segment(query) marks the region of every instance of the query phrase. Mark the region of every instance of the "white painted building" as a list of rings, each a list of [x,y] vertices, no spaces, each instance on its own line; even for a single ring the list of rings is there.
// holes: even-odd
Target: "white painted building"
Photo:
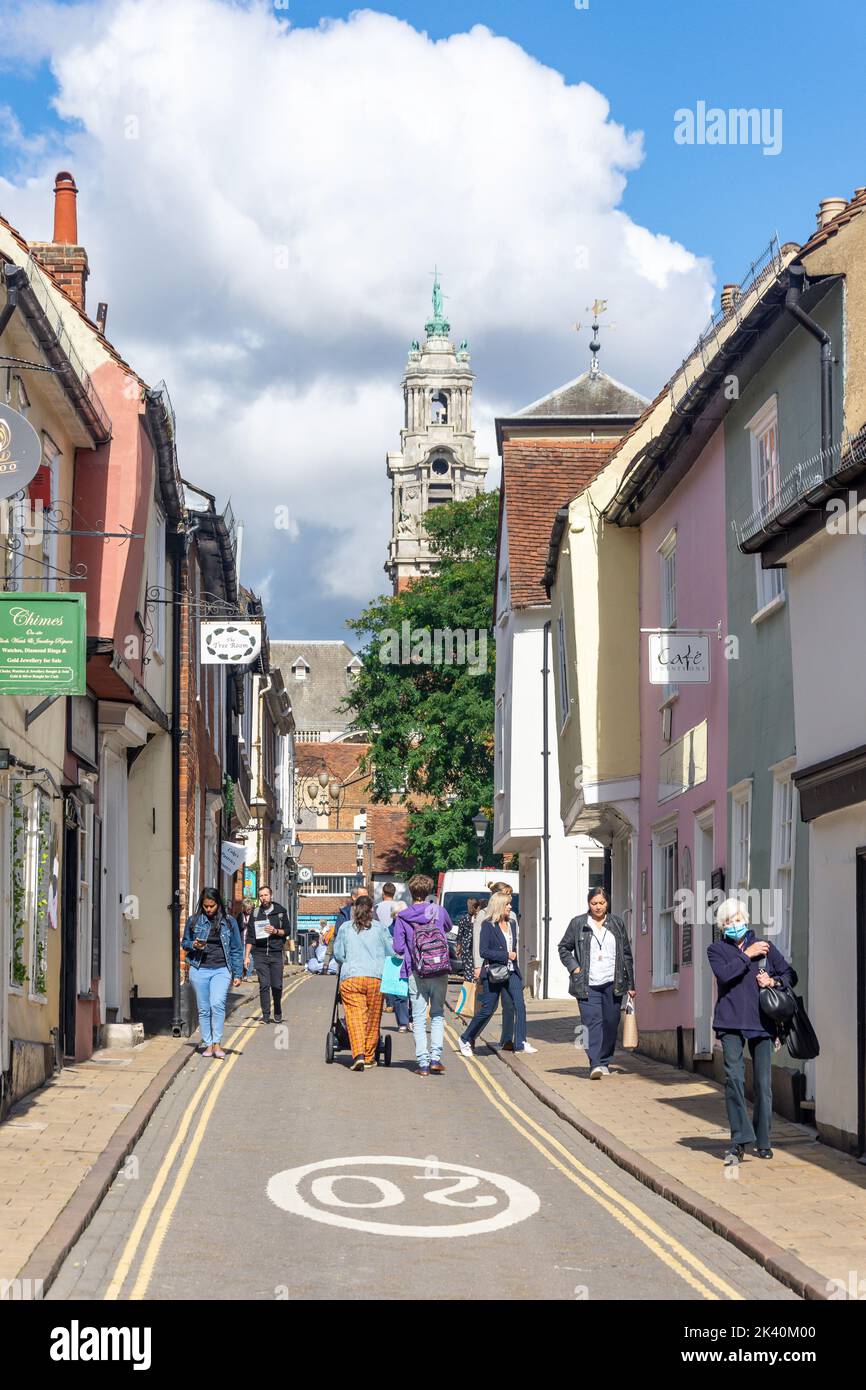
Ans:
[[[503,463],[497,550],[495,775],[493,846],[495,853],[519,855],[522,968],[530,991],[540,997],[567,998],[568,974],[559,959],[557,945],[572,917],[587,910],[588,889],[606,883],[605,850],[585,834],[566,834],[561,819],[552,655],[556,648],[550,630],[551,606],[542,582],[555,512],[582,490],[603,465],[616,442],[644,407],[642,399],[596,369],[592,370],[510,418],[497,420],[497,439]]]

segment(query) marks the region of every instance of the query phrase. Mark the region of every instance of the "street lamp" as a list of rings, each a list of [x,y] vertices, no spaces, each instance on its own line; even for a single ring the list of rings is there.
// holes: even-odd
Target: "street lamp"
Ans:
[[[487,832],[491,822],[487,816],[480,810],[472,819],[472,823],[474,827],[478,843],[477,866],[480,870],[483,866],[483,856],[482,851]]]

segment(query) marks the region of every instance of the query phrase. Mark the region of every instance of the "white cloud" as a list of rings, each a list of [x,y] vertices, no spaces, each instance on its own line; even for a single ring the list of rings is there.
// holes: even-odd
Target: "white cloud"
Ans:
[[[311,29],[291,29],[272,6],[204,0],[97,0],[86,7],[27,5],[10,25],[9,50],[49,56],[58,82],[57,110],[70,124],[65,159],[79,185],[79,228],[91,261],[90,298],[110,300],[109,334],[145,377],[167,380],[177,414],[185,475],[232,501],[247,523],[246,555],[258,528],[278,607],[324,547],[354,560],[312,570],[320,593],[358,603],[380,588],[390,510],[383,454],[397,447],[402,411],[399,385],[409,340],[422,334],[433,264],[439,264],[455,335],[472,341],[477,417],[488,443],[493,411],[516,409],[581,371],[589,354],[568,328],[598,293],[609,300],[619,331],[604,353],[610,372],[650,395],[662,370],[683,354],[708,316],[710,267],[674,241],[634,224],[619,207],[629,173],[643,160],[641,137],[612,121],[605,97],[586,83],[571,85],[512,43],[479,26],[437,43],[392,17],[367,11]],[[56,167],[34,147],[21,184],[0,183],[0,211],[32,238],[45,233]],[[278,505],[288,505],[298,528],[297,546],[265,531]]]

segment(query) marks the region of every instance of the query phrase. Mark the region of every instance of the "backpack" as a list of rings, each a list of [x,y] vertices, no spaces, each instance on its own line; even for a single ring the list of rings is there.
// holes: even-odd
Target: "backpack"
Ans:
[[[447,939],[438,919],[439,915],[435,905],[431,905],[436,916],[428,919],[428,924],[414,925],[411,954],[414,973],[421,978],[428,978],[450,973],[450,957]]]

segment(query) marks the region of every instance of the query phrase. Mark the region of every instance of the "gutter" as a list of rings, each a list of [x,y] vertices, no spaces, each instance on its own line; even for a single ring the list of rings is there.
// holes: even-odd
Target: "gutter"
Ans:
[[[62,388],[86,426],[95,446],[107,443],[111,438],[111,422],[88,376],[89,391],[77,374],[63,349],[27,278],[27,272],[21,267],[15,267],[23,273],[23,282],[18,283],[17,306],[27,322],[32,336],[48,362],[54,369]],[[8,261],[3,273],[8,277]]]
[[[569,511],[568,507],[561,507],[556,513],[550,539],[546,565],[542,582],[549,598],[555,581],[559,550],[563,534],[568,523]]]

